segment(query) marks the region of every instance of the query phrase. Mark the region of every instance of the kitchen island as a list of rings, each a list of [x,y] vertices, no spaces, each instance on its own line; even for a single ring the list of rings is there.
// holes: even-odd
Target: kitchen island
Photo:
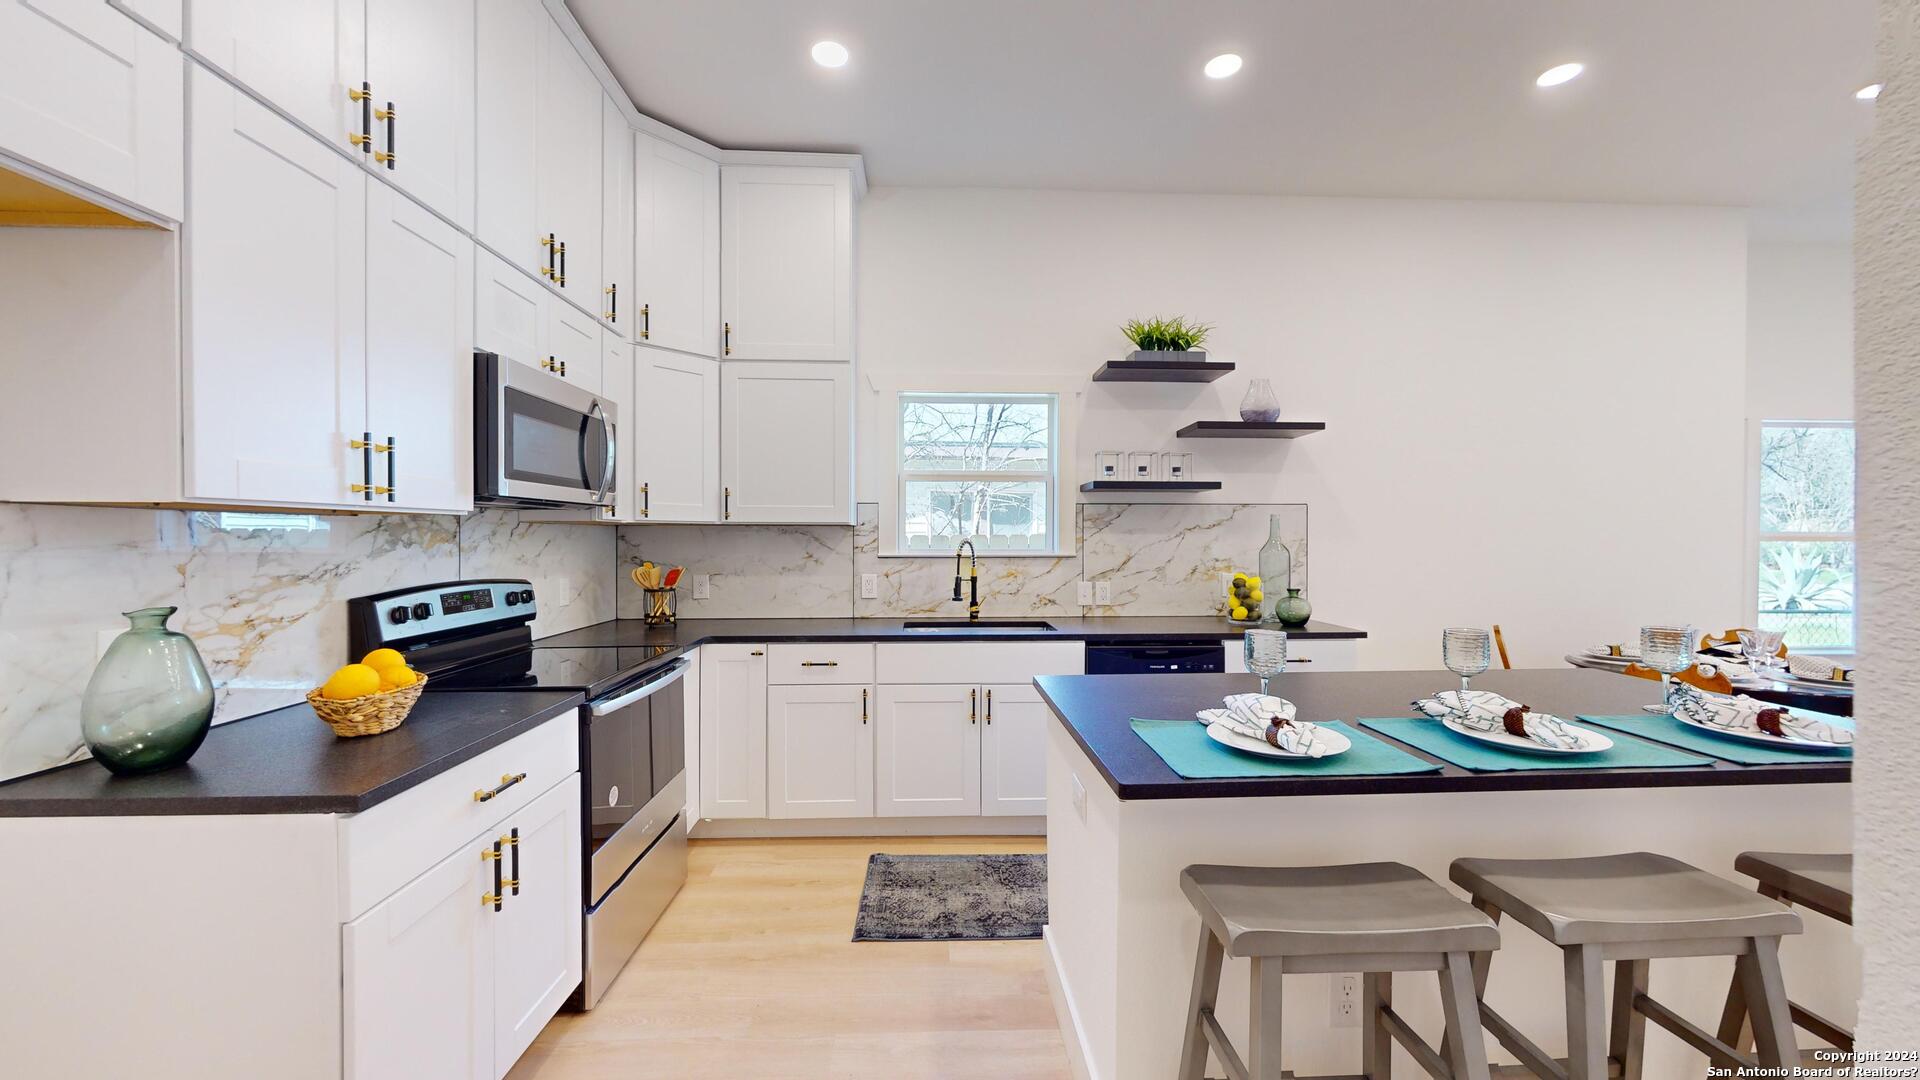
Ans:
[[[1395,860],[1444,883],[1454,857],[1559,857],[1645,850],[1668,854],[1746,885],[1731,865],[1741,850],[1847,851],[1850,843],[1849,761],[1819,757],[1787,764],[1743,765],[1722,761],[1680,767],[1472,772],[1370,730],[1366,733],[1439,768],[1405,774],[1188,779],[1177,774],[1131,729],[1131,719],[1187,719],[1230,694],[1258,690],[1257,680],[1245,675],[1045,676],[1035,681],[1057,720],[1048,733],[1049,973],[1070,1057],[1079,1075],[1104,1080],[1156,1080],[1174,1073],[1200,921],[1177,886],[1180,868],[1197,862],[1279,866]],[[1552,1053],[1566,1052],[1560,953],[1532,933],[1508,921],[1492,969],[1487,1000]],[[1458,684],[1449,672],[1287,673],[1271,689],[1297,704],[1301,720],[1408,717],[1412,700]],[[1473,683],[1561,716],[1632,714],[1656,697],[1657,685],[1594,671],[1489,671]],[[1360,1033],[1336,1025],[1332,976],[1289,976],[1285,993],[1287,1068],[1303,1075],[1358,1072]],[[1805,932],[1782,947],[1789,993],[1816,1011],[1850,1022],[1859,968],[1845,928],[1813,915]],[[1653,992],[1702,1027],[1715,1028],[1733,967],[1725,957],[1658,961],[1652,968]],[[1424,976],[1402,975],[1394,1006],[1436,1044],[1440,1029],[1437,987]],[[1677,1040],[1649,1028],[1645,1076],[1701,1076],[1705,1060]],[[1245,1046],[1247,963],[1229,959],[1217,1014],[1238,1045]],[[1421,1075],[1416,1064],[1396,1048],[1401,1075]],[[1513,1060],[1488,1039],[1494,1062]]]

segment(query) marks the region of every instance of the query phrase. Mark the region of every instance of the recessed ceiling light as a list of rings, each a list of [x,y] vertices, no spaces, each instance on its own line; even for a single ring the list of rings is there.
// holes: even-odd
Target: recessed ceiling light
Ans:
[[[1226,53],[1217,56],[1209,60],[1204,67],[1204,72],[1207,77],[1215,79],[1225,79],[1235,74],[1242,68],[1243,60],[1238,54]]]
[[[1863,87],[1856,91],[1855,96],[1857,100],[1870,101],[1877,99],[1882,89],[1882,84],[1877,82]]]
[[[811,49],[812,59],[819,65],[830,68],[838,68],[844,66],[849,60],[849,52],[845,46],[835,41],[826,40],[815,43]]]
[[[1583,63],[1573,62],[1555,66],[1543,72],[1536,80],[1536,85],[1543,88],[1556,86],[1566,83],[1579,76],[1584,70]]]

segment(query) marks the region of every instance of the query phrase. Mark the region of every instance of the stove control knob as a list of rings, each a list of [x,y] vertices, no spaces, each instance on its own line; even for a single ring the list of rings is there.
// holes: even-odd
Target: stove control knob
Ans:
[[[403,624],[409,621],[411,612],[404,606],[396,606],[388,610],[388,620],[395,625]]]
[[[423,601],[412,606],[411,613],[413,618],[418,619],[425,619],[430,618],[433,614],[433,607]]]
[[[521,603],[532,603],[535,599],[533,589],[522,589],[519,594]]]
[[[521,594],[517,591],[508,591],[505,595],[505,602],[507,606],[517,606],[521,601]]]

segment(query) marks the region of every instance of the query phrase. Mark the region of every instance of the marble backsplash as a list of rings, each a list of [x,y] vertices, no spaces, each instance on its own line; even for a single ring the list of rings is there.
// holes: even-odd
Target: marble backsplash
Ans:
[[[177,606],[172,626],[194,638],[217,686],[216,723],[299,701],[310,686],[345,659],[346,598],[391,588],[464,577],[497,575],[530,579],[542,597],[536,633],[554,633],[613,617],[615,590],[606,569],[616,558],[612,529],[522,522],[513,511],[488,511],[466,516],[329,516],[48,506],[0,504],[0,723],[0,780],[82,756],[78,719],[80,698],[95,662],[102,632],[126,627],[118,612],[146,606]]]
[[[1307,508],[1304,504],[1179,504],[1083,504],[1079,508],[1072,553],[1054,557],[982,557],[980,586],[983,609],[995,616],[1213,614],[1222,610],[1220,572],[1254,568],[1275,516],[1280,518],[1283,539],[1292,551],[1296,586],[1306,588]],[[644,559],[712,575],[709,599],[693,600],[690,580],[680,587],[675,600],[681,617],[964,617],[964,607],[952,602],[953,558],[881,558],[877,504],[861,503],[856,526],[709,526],[652,524],[619,529],[618,607],[621,617],[641,616],[643,596],[626,572]],[[1113,582],[1113,604],[1081,608],[1077,584],[1082,580]],[[859,598],[860,576],[877,574],[878,598]]]

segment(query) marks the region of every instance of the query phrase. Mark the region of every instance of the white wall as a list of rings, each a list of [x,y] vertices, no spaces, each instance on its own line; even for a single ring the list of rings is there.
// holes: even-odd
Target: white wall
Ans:
[[[1875,131],[1862,145],[1856,187],[1857,353],[1855,363],[1860,448],[1858,486],[1860,649],[1873,674],[1859,689],[1857,707],[1862,743],[1855,774],[1856,926],[1864,961],[1858,1046],[1882,1050],[1913,1049],[1920,1008],[1920,936],[1914,929],[1920,906],[1920,786],[1914,783],[1914,762],[1920,759],[1920,726],[1913,723],[1912,702],[1920,698],[1920,534],[1912,526],[1920,516],[1920,277],[1920,233],[1913,225],[1920,197],[1920,0],[1882,0],[1877,74],[1887,85],[1876,105]]]
[[[1847,243],[1767,242],[1755,239],[1749,248],[1747,328],[1748,350],[1748,417],[1755,420],[1833,420],[1853,417],[1853,273],[1851,248]]]
[[[1309,503],[1316,616],[1369,630],[1363,661],[1376,666],[1435,666],[1441,626],[1502,622],[1519,664],[1553,665],[1572,647],[1627,635],[1649,619],[1735,626],[1743,608],[1742,518],[1746,265],[1744,222],[1738,211],[1696,208],[877,188],[863,202],[860,229],[860,500],[893,478],[890,399],[879,388],[952,389],[959,382],[1045,375],[1081,414],[1068,491],[1087,476],[1095,449],[1184,449],[1198,454],[1198,475],[1227,481],[1215,500]],[[1127,316],[1182,313],[1216,325],[1212,352],[1241,369],[1212,385],[1091,384],[1089,374],[1127,347],[1115,328]],[[1329,430],[1294,442],[1174,440],[1173,431],[1195,418],[1231,418],[1252,374],[1273,379],[1288,418],[1326,420]]]

